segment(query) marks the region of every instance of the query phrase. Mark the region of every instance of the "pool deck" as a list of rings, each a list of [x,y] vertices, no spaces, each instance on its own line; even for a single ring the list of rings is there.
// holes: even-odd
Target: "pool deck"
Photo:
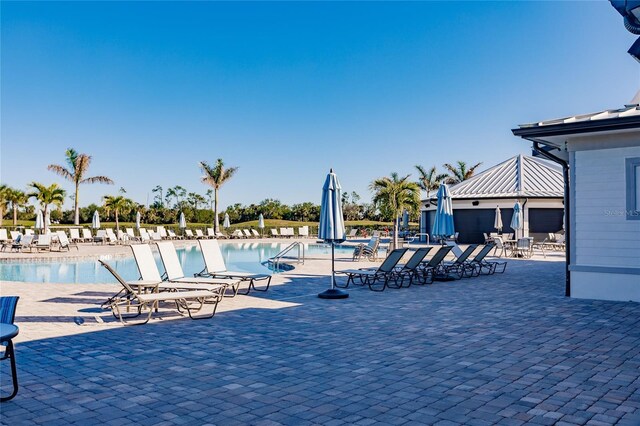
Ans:
[[[224,299],[214,319],[197,321],[181,318],[164,308],[147,326],[121,327],[99,304],[118,290],[117,284],[50,284],[0,283],[2,295],[20,295],[16,320],[21,331],[16,346],[20,391],[14,400],[0,404],[0,424],[156,425],[199,424],[239,425],[374,424],[500,425],[542,424],[573,425],[640,425],[640,303],[568,299],[564,297],[564,263],[555,255],[546,259],[510,260],[506,273],[377,293],[364,288],[350,288],[348,300],[321,300],[316,295],[328,287],[329,260],[309,260],[292,271],[274,276],[274,284],[268,292]],[[341,258],[335,266],[339,269],[375,265]],[[6,385],[7,362],[0,363],[3,391]]]

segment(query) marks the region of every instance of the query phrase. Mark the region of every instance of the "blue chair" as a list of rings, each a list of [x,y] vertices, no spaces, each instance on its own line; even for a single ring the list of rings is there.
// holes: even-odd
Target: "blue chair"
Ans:
[[[11,365],[12,380],[13,386],[13,391],[9,396],[0,398],[0,403],[14,398],[18,391],[18,384],[14,350],[12,339],[17,333],[7,337],[1,336],[4,338],[0,341],[0,345],[6,346],[5,353],[0,359],[1,361],[9,358]],[[8,297],[0,297],[0,323],[5,324],[13,324],[14,322],[16,308],[19,297],[17,296],[10,296]]]

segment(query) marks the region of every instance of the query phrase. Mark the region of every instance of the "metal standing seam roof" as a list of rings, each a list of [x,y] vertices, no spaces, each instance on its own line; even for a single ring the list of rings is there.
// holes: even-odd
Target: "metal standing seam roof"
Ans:
[[[528,156],[517,155],[485,171],[449,188],[453,199],[471,199],[537,197],[557,197],[562,198],[564,194],[564,182],[562,172],[558,166],[540,159]]]
[[[613,109],[597,112],[549,120],[533,123],[519,125],[520,128],[527,128],[565,124],[589,121],[613,119],[640,115],[640,106],[637,104],[631,104],[619,109]]]

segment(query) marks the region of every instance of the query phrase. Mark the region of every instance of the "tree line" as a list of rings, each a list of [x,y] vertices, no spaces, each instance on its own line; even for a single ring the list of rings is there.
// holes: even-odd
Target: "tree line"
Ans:
[[[126,197],[126,190],[121,187],[117,194],[104,196],[102,205],[93,204],[81,208],[79,204],[79,190],[81,184],[114,184],[113,180],[106,176],[86,176],[92,157],[70,148],[65,151],[66,166],[55,164],[48,165],[48,169],[74,184],[74,194],[70,196],[74,203],[74,210],[62,211],[61,207],[67,192],[55,183],[48,186],[37,182],[30,183],[26,192],[0,184],[0,224],[6,213],[10,215],[15,226],[17,220],[32,219],[36,212],[33,206],[27,204],[32,197],[38,202],[45,215],[49,212],[52,222],[77,225],[90,222],[94,211],[98,210],[103,221],[115,220],[117,227],[120,221],[134,222],[137,212],[141,214],[143,223],[169,224],[177,223],[180,213],[184,213],[188,222],[213,223],[216,230],[220,229],[218,209],[220,188],[237,173],[238,167],[226,167],[221,159],[217,159],[213,166],[202,160],[199,164],[202,173],[201,182],[210,187],[203,196],[178,185],[166,189],[159,185],[151,189],[154,196],[153,203],[147,207]],[[445,172],[439,172],[434,165],[428,169],[416,164],[419,180],[412,182],[409,175],[401,177],[396,173],[373,180],[369,186],[373,196],[371,204],[360,202],[361,196],[355,192],[342,194],[343,212],[346,220],[397,221],[406,210],[413,221],[418,218],[420,206],[420,190],[426,192],[428,199],[441,183],[456,184],[472,177],[481,163],[468,167],[465,162],[459,161],[454,164],[444,163]],[[261,213],[265,218],[309,222],[318,222],[320,215],[320,205],[309,202],[287,205],[276,199],[268,198],[257,204],[244,205],[237,203],[228,207],[225,211],[232,223],[237,223],[257,220]],[[50,211],[51,206],[58,207]]]

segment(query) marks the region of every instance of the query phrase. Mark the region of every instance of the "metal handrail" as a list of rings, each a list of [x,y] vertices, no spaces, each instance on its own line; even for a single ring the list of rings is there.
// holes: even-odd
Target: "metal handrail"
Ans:
[[[282,259],[294,260],[300,263],[300,262],[304,264],[305,256],[305,248],[303,243],[298,241],[299,242],[294,242],[289,245],[284,249],[273,257],[268,259],[269,262],[273,263],[275,269],[278,270]],[[298,248],[297,257],[292,258],[284,256],[294,249],[294,248]]]

